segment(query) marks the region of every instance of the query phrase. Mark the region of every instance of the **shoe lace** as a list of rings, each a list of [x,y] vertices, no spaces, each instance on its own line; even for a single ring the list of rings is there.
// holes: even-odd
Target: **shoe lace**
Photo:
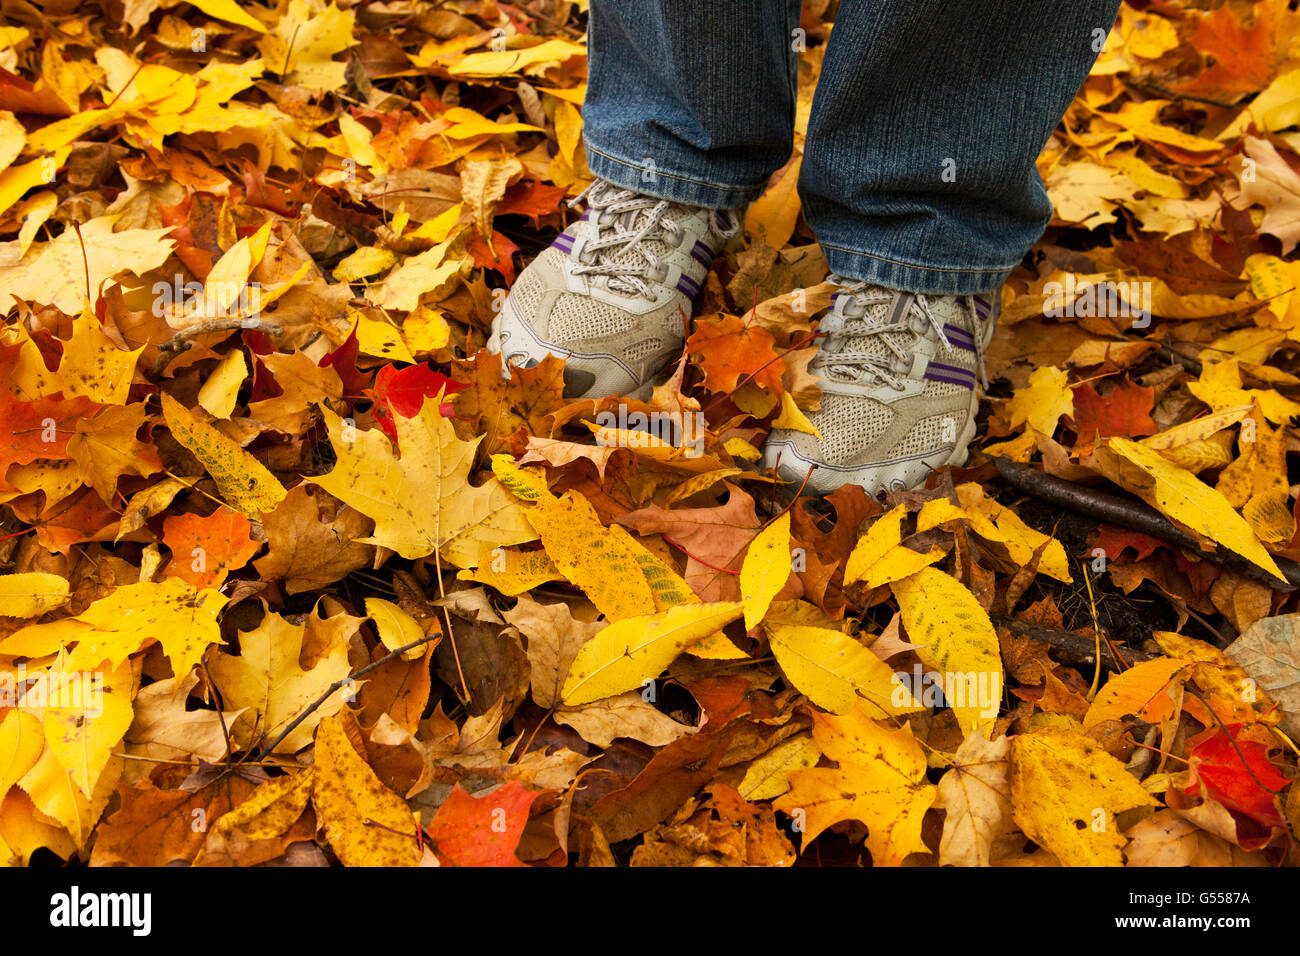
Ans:
[[[691,207],[637,193],[597,179],[569,203],[571,208],[586,199],[589,219],[596,229],[596,238],[587,242],[582,253],[584,260],[589,254],[593,261],[578,263],[572,270],[575,275],[606,276],[609,289],[631,296],[653,298],[655,293],[650,283],[663,281],[668,275],[668,267],[648,244],[654,242],[666,242],[675,248],[682,242],[683,228],[678,220],[669,217],[682,211],[695,212]],[[708,210],[710,228],[725,240],[739,232],[740,222],[735,213],[729,210]]]
[[[925,295],[891,290],[862,281],[850,281],[832,273],[827,280],[842,286],[832,309],[820,320],[818,330],[826,336],[810,368],[827,371],[843,379],[866,385],[886,384],[899,392],[906,388],[902,375],[911,367],[912,357],[908,349],[916,334],[912,326],[912,318],[920,318],[936,336],[947,354],[955,351],[942,323],[934,314]],[[900,295],[906,300],[903,309],[887,308],[894,321],[879,321],[871,315],[871,306],[880,305],[893,306]],[[984,362],[982,336],[977,333],[973,336],[981,382],[987,387]],[[865,340],[883,345],[885,352],[864,350],[860,344]]]

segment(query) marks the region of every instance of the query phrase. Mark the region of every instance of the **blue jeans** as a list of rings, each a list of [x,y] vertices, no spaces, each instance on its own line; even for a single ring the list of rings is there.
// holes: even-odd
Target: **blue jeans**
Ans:
[[[1050,222],[1052,208],[1034,161],[1083,80],[1116,16],[1120,0],[841,0],[814,99],[798,185],[803,209],[833,271],[851,278],[918,293],[971,294],[997,289]],[[757,197],[770,176],[792,155],[800,0],[591,0],[589,26],[589,83],[584,110],[587,159],[592,173],[617,185],[673,201],[714,208],[735,208]]]

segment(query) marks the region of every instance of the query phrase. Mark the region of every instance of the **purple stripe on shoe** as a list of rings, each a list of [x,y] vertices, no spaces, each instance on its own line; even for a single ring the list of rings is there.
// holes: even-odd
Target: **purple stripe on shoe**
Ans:
[[[695,260],[705,266],[706,268],[710,266],[714,258],[713,250],[705,243],[697,240],[690,254]]]
[[[572,251],[573,238],[565,234],[561,234],[550,244],[554,247],[559,249],[566,254]]]
[[[700,293],[700,287],[689,276],[681,275],[675,289],[683,294],[692,299]]]
[[[957,347],[969,351],[975,351],[975,342],[970,333],[960,327],[949,324],[945,324],[944,328],[945,333],[952,344]]]
[[[968,380],[952,377],[935,372],[927,372],[924,377],[928,380],[953,384],[969,388],[974,389],[974,380]]]
[[[974,381],[974,373],[964,368],[931,361],[927,368],[940,370],[948,374],[954,374],[969,378]]]
[[[992,309],[992,302],[975,295],[972,299],[977,316],[981,319],[987,318]]]

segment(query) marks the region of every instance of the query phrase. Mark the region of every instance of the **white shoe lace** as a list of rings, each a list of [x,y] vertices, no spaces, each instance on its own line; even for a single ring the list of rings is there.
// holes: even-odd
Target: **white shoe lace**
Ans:
[[[587,199],[589,221],[595,226],[597,237],[582,246],[579,263],[571,270],[577,275],[606,276],[608,288],[635,297],[653,298],[655,293],[650,283],[664,281],[668,274],[667,265],[643,243],[659,240],[677,248],[683,240],[683,229],[677,219],[668,218],[669,214],[695,214],[701,210],[618,187],[598,179],[568,203],[572,207]],[[722,239],[733,237],[740,229],[739,217],[729,210],[708,210],[710,228]]]
[[[937,337],[947,354],[956,350],[944,330],[944,324],[932,313],[926,295],[891,290],[862,281],[852,281],[831,273],[827,280],[842,286],[839,295],[847,296],[854,311],[850,314],[844,305],[834,309],[820,319],[818,331],[826,336],[809,369],[823,369],[850,381],[870,386],[885,384],[900,392],[906,387],[903,378],[912,365],[912,355],[906,350],[917,330],[912,326],[912,318],[921,319]],[[878,322],[870,314],[871,305],[893,305],[901,294],[908,300],[893,322]],[[844,345],[852,339],[876,340],[886,348],[888,356]],[[973,337],[981,382],[987,387],[984,362],[982,336],[977,332]]]

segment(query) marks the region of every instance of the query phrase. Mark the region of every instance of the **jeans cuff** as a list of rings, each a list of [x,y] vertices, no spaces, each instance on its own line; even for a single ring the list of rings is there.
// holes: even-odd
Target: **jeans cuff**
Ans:
[[[588,166],[593,175],[616,186],[660,199],[692,206],[714,209],[738,209],[757,199],[767,182],[738,186],[713,183],[657,167],[652,159],[636,161],[616,156],[593,145],[588,140],[585,145]]]
[[[830,270],[847,279],[867,282],[897,290],[930,295],[972,295],[999,290],[1019,262],[1005,267],[994,267],[986,269],[968,268],[953,268],[914,264],[874,253],[827,245],[824,241],[821,246]]]

